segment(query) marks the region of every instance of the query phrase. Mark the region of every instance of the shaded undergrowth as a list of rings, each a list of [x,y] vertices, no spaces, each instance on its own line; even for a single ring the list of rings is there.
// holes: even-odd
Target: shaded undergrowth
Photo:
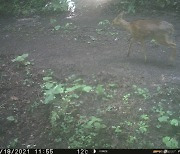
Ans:
[[[31,148],[36,147],[43,148],[43,146],[55,148],[155,148],[179,148],[180,125],[179,109],[180,91],[179,86],[159,85],[153,88],[127,83],[128,86],[120,80],[109,77],[105,80],[105,73],[102,76],[94,75],[87,77],[82,77],[76,74],[64,77],[58,80],[54,78],[53,71],[49,70],[44,71],[39,75],[33,68],[33,62],[28,60],[28,53],[15,58],[1,57],[1,100],[2,100],[0,117],[1,121],[1,141],[3,148],[23,148],[21,147]],[[33,138],[31,142],[26,140],[24,136],[30,136]],[[41,135],[35,139],[37,132]],[[17,134],[18,130],[22,133]],[[22,89],[19,93],[16,91]],[[7,91],[7,86],[10,89]],[[26,131],[23,131],[24,127]]]

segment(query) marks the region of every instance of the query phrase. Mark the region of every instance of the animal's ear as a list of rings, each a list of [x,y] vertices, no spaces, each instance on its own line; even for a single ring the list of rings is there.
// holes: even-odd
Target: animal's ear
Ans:
[[[118,15],[118,18],[123,18],[123,15],[127,13],[123,11]]]

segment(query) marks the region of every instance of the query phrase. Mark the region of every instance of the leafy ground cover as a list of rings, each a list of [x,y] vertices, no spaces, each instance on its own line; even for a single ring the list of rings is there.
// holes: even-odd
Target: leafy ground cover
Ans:
[[[31,62],[27,58],[25,54],[14,59],[14,55],[4,56],[1,55],[1,115],[1,143],[1,147],[8,148],[26,147],[29,148],[37,147],[68,148],[78,148],[82,147],[89,148],[152,148],[156,146],[160,148],[179,148],[179,109],[180,90],[178,87],[160,86],[150,91],[146,88],[142,88],[136,85],[131,86],[127,84],[122,87],[122,83],[110,78],[105,82],[103,81],[104,75],[94,76],[90,77],[88,81],[87,80],[73,74],[57,81],[53,76],[52,70],[44,71],[40,73],[35,70]],[[26,57],[22,61],[22,57]]]
[[[126,57],[128,34],[118,28],[113,28],[110,24],[115,15],[111,15],[102,13],[93,12],[84,12],[71,19],[67,19],[62,15],[54,15],[45,17],[35,16],[28,18],[1,18],[0,31],[0,99],[0,148],[113,148],[179,148],[180,134],[179,128],[180,122],[179,110],[180,90],[179,81],[180,63],[178,54],[174,67],[167,64],[168,54],[168,49],[161,48],[152,42],[147,43],[148,57],[147,63],[144,63],[141,52],[136,52],[139,48],[138,44],[133,45],[133,51],[131,57]],[[164,16],[163,12],[157,16],[156,12],[150,15],[145,14],[141,15],[127,16],[128,20],[147,17],[158,18],[163,18],[173,23],[176,30],[175,38],[178,43],[179,39],[179,15],[175,13]],[[180,46],[177,42],[177,50]]]

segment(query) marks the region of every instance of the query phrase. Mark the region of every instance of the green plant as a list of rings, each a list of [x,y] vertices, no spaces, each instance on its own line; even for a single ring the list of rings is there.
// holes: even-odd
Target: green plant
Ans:
[[[178,8],[178,4],[179,2],[175,0],[174,1],[168,0],[156,0],[156,5],[162,7],[160,8],[164,8],[168,6],[169,6],[173,7],[172,6],[176,8],[177,6]]]
[[[165,112],[163,108],[161,103],[158,103],[158,107],[154,106],[153,106],[152,110],[155,112],[159,113],[161,116],[165,114]]]
[[[131,95],[129,93],[123,96],[123,101],[125,104],[129,102],[128,101]]]
[[[143,11],[144,10],[148,8],[151,9],[166,9],[164,10],[168,9],[172,9],[179,10],[180,4],[180,2],[177,0],[150,0],[152,1],[146,0],[121,0],[117,1],[112,1],[111,3],[112,9],[120,11],[118,10],[125,10],[129,13],[133,13],[133,14],[137,12],[139,10]]]
[[[82,84],[74,84],[72,87],[66,88],[65,93],[67,93],[75,91],[75,90],[83,92],[87,92],[87,93],[91,92],[93,88],[90,86]]]
[[[156,128],[161,128],[162,127],[159,123],[158,125],[157,123]]]
[[[34,83],[31,79],[27,78],[23,80],[23,85],[25,85],[29,87]]]
[[[13,116],[8,116],[7,119],[10,123],[11,122],[17,123],[17,119]]]
[[[128,2],[130,3],[127,5],[127,12],[130,13],[135,13],[136,9],[136,2],[137,1],[133,0]]]
[[[49,11],[58,12],[67,11],[68,7],[67,0],[53,0],[49,2],[48,2],[43,9],[45,11]]]
[[[135,85],[133,85],[133,87],[135,91],[134,93],[138,95],[144,97],[142,98],[146,99],[150,98],[149,90],[146,88],[140,88]]]
[[[117,36],[118,34],[118,32],[107,32],[112,36]],[[116,39],[117,39],[117,38],[116,37]]]
[[[58,138],[56,138],[55,141],[56,143],[60,143],[62,140],[62,138],[60,137]]]
[[[147,114],[143,114],[142,116],[141,114],[141,119],[145,120],[149,120],[149,118]]]
[[[42,71],[44,74],[45,77],[43,78],[44,81],[46,81],[46,78],[47,78],[47,80],[51,80],[54,73],[51,69],[44,70]],[[45,78],[45,79],[44,78]]]
[[[26,66],[32,64],[28,61],[27,60],[27,59],[29,55],[27,54],[22,54],[21,56],[17,56],[16,58],[12,60],[12,62],[16,62],[20,65]]]
[[[93,36],[89,36],[92,41],[98,41],[96,40],[98,39]]]
[[[107,111],[109,112],[113,110],[114,106],[110,105],[106,108],[106,112]]]
[[[66,83],[60,83],[53,81],[53,77],[51,76],[52,72],[48,72],[43,79],[44,83],[41,85],[44,95],[44,103],[47,104],[51,103],[53,109],[50,115],[50,121],[52,128],[52,133],[58,134],[57,137],[57,141],[65,139],[61,136],[65,135],[68,141],[69,146],[75,148],[79,147],[95,146],[100,145],[109,146],[111,145],[104,143],[107,141],[101,141],[96,143],[98,137],[101,133],[102,130],[105,131],[106,125],[104,124],[102,119],[94,116],[88,117],[82,116],[79,114],[77,115],[81,118],[78,120],[76,116],[78,111],[80,113],[80,106],[84,103],[82,99],[84,95],[92,95],[91,97],[96,95],[105,97],[109,97],[111,96],[104,91],[106,90],[103,85],[93,86],[85,84],[85,81],[80,78],[76,78],[75,76],[70,76],[66,78]],[[112,88],[108,89],[111,91]]]
[[[174,126],[179,126],[179,121],[176,119],[172,119],[170,122],[171,125]]]
[[[54,28],[57,32],[61,27],[62,26],[58,25],[54,27]]]
[[[25,16],[34,14],[39,12],[43,10],[42,9],[45,5],[47,1],[45,0],[31,0],[27,1],[15,0],[11,2],[10,1],[6,1],[2,0],[1,2],[0,0],[0,13],[4,14],[19,15],[23,15]]]
[[[102,21],[101,21],[97,24],[100,26],[106,27],[107,25],[111,25],[110,24],[109,20],[104,20]]]
[[[50,22],[52,25],[56,23],[58,21],[56,19],[52,18],[50,18]]]
[[[11,140],[8,146],[6,147],[9,148],[16,148],[16,147],[18,143],[18,138],[14,138],[16,139]]]
[[[81,97],[83,93],[94,93],[103,98],[103,100],[105,100],[109,99],[113,97],[113,95],[105,92],[105,88],[103,85],[99,85],[95,87],[93,87],[89,85],[84,84],[82,79],[76,79],[71,81],[71,78],[67,79],[71,82],[74,82],[70,84],[58,84],[58,83],[53,81],[51,76],[45,76],[43,79],[44,83],[41,86],[43,90],[45,99],[44,102],[46,104],[50,103],[51,102],[57,98],[57,97],[61,96],[61,100],[68,102],[70,102],[74,99],[77,99]]]
[[[114,129],[114,132],[117,134],[115,135],[120,135],[122,132],[121,126],[112,126],[112,129]]]
[[[50,122],[52,126],[52,127],[56,127],[58,123],[57,122],[58,119],[60,118],[58,113],[54,111],[52,111],[51,114],[50,118]]]
[[[59,84],[55,85],[54,83],[48,82],[44,84],[45,89],[46,87],[44,94],[45,98],[44,103],[47,104],[54,100],[56,97],[56,95],[63,94],[64,92],[64,88],[62,84]]]
[[[129,121],[125,121],[124,123],[129,127],[129,126],[133,126],[133,123]]]
[[[38,102],[35,101],[35,102],[31,104],[30,108],[28,110],[32,112],[34,112],[34,110],[38,108],[38,106],[42,103]]]
[[[169,116],[162,116],[158,118],[159,122],[167,122],[169,118]]]
[[[162,140],[165,145],[169,148],[178,148],[178,141],[176,139],[172,138],[171,138],[168,136],[165,137],[164,136]]]
[[[74,135],[69,138],[69,144],[70,148],[87,147],[98,147],[98,145],[105,144],[106,142],[102,140],[98,140],[98,136],[99,138],[101,133],[106,127],[105,123],[104,125],[102,119],[98,118],[94,116],[92,116],[88,118],[85,116],[81,116],[77,124]]]
[[[64,25],[64,29],[75,29],[76,27],[76,26],[72,24],[74,23],[67,23]]]
[[[102,28],[98,28],[97,30],[96,28],[96,32],[99,34],[103,34],[104,32]]]
[[[117,84],[113,83],[109,83],[108,85],[109,87],[114,89],[118,87]]]
[[[171,124],[169,125],[177,127],[179,126],[179,122],[178,119],[171,119],[171,117],[176,116],[174,112],[173,114],[173,112],[168,110],[169,111],[164,111],[163,107],[162,106],[162,102],[166,102],[166,101],[165,99],[161,99],[161,102],[158,103],[158,107],[153,106],[155,107],[153,107],[153,111],[159,114],[158,116],[158,120],[161,124],[158,123],[156,126],[157,128],[161,128],[163,124]]]
[[[99,131],[101,129],[106,128],[106,125],[102,123],[103,120],[94,116],[91,116],[89,120],[84,126],[85,128],[89,129],[93,129],[97,131]]]
[[[54,26],[53,32],[55,29],[55,31],[62,30],[65,32],[70,32],[68,31],[73,30],[77,28],[77,26],[72,23],[67,23],[64,25],[58,25]],[[52,20],[52,22],[53,22],[53,21]]]
[[[138,132],[144,133],[148,132],[147,131],[148,126],[145,122],[141,121],[137,124],[139,125],[139,129]]]
[[[104,21],[100,21],[98,24],[98,28],[96,28],[96,30],[97,34],[102,35],[103,34],[109,36],[113,36],[118,35],[118,32],[112,32],[112,30],[110,26],[110,21],[108,20],[102,20]]]
[[[129,144],[134,144],[136,141],[138,139],[134,136],[129,136],[129,139],[128,137],[127,141]]]
[[[96,88],[95,92],[96,90],[96,92],[99,96],[106,95],[105,88],[104,89],[103,85],[98,85]]]
[[[31,15],[37,13],[44,12],[42,13],[51,12],[58,12],[67,11],[68,7],[68,5],[67,0],[49,0],[51,1],[43,0],[29,0],[27,1],[15,0],[12,2],[6,1],[2,0],[4,1],[0,1],[0,13],[9,14],[18,15],[22,15],[26,16]]]

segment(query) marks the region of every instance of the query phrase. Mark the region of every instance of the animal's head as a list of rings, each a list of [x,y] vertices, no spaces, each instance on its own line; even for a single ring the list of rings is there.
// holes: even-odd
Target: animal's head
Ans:
[[[125,12],[124,11],[122,12],[112,21],[112,25],[121,25],[121,24],[124,20],[123,21],[123,16]]]

